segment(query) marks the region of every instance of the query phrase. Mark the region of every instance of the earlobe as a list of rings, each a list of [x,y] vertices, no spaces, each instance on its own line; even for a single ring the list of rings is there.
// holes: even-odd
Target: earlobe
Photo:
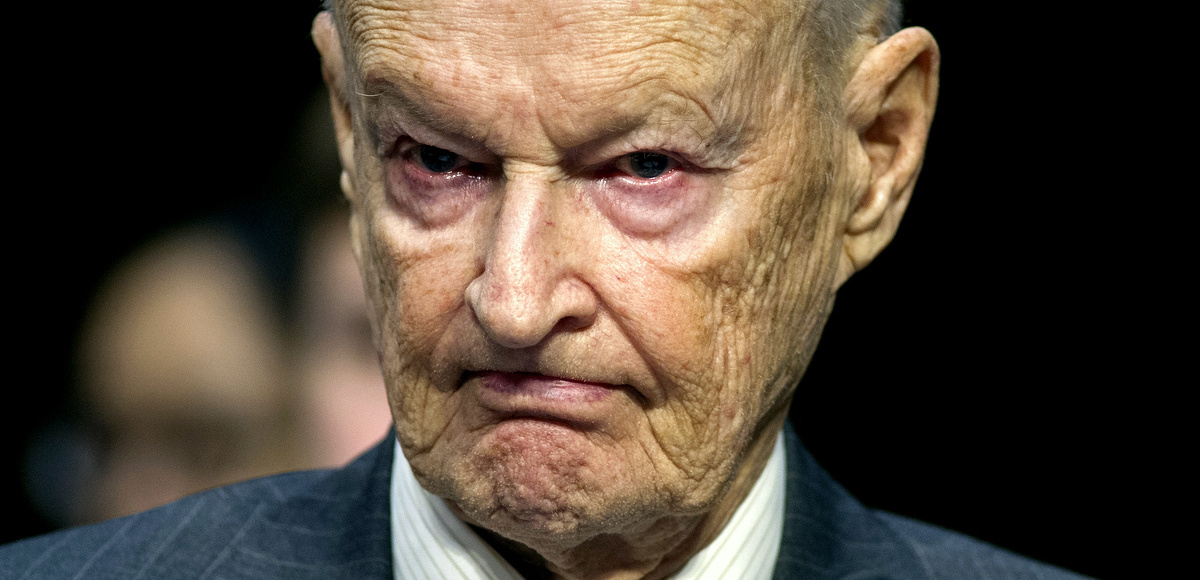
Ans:
[[[353,123],[346,91],[347,85],[345,67],[339,36],[331,14],[326,11],[318,14],[313,23],[311,34],[315,45],[321,57],[322,74],[330,96],[331,109],[340,161],[343,168],[341,183],[344,194],[353,201],[353,186],[354,146]]]
[[[923,159],[926,141],[936,102],[939,58],[938,47],[930,33],[922,28],[907,28],[870,49],[863,58],[843,93],[848,125],[859,135],[850,157],[848,171],[854,172],[856,187],[851,198],[844,234],[844,252],[839,279],[843,281],[870,262],[892,239],[909,201]]]

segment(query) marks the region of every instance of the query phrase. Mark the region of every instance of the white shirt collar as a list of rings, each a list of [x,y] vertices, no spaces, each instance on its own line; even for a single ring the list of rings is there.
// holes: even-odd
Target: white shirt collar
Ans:
[[[442,499],[424,490],[416,481],[397,441],[391,480],[391,521],[394,579],[399,580],[423,579],[466,580],[520,580],[521,576],[470,528],[453,514]],[[672,578],[676,580],[706,580],[740,578],[747,580],[765,580],[771,577],[779,551],[783,525],[786,473],[783,436],[780,432],[768,462],[752,489],[723,530],[710,544],[698,553]]]

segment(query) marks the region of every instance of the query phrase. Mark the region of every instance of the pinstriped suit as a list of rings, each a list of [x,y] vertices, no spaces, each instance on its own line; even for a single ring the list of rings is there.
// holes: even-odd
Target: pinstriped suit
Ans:
[[[243,579],[319,579],[342,578],[389,580],[392,576],[389,493],[393,448],[391,437],[343,469],[284,474],[208,491],[141,514],[35,538],[0,547],[0,578]],[[1017,579],[1044,580],[1081,578],[950,532],[865,508],[828,477],[804,450],[789,425],[785,435],[788,475],[785,525],[775,579]]]

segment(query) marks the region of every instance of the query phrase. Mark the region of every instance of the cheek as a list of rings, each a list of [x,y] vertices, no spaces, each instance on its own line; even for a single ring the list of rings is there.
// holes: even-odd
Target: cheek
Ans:
[[[738,449],[760,418],[764,390],[770,382],[769,369],[781,359],[780,349],[770,345],[782,338],[771,335],[772,320],[764,313],[768,292],[766,276],[777,265],[770,248],[760,245],[773,233],[760,230],[772,221],[761,219],[761,190],[730,189],[724,205],[720,206],[701,234],[676,242],[628,240],[622,249],[613,248],[607,255],[637,255],[616,270],[619,288],[613,288],[610,306],[626,327],[663,386],[657,401],[652,401],[646,414],[661,445],[672,456],[682,457],[700,474],[705,468],[728,464],[729,448]]]
[[[370,295],[370,306],[375,325],[382,369],[390,408],[401,443],[408,452],[421,453],[429,449],[447,427],[458,410],[453,394],[456,383],[453,370],[438,364],[440,348],[444,348],[455,318],[463,313],[465,286],[473,275],[470,247],[444,235],[403,235],[403,229],[383,218],[375,227],[368,252],[368,270],[375,280]]]
[[[393,376],[412,368],[428,369],[430,354],[444,334],[452,318],[463,309],[465,287],[477,274],[473,239],[460,233],[473,228],[447,228],[430,231],[416,226],[387,203],[381,203],[367,216],[361,246],[367,250],[363,260],[372,322],[385,373]]]
[[[422,356],[430,351],[450,319],[462,304],[464,284],[458,281],[454,272],[461,269],[454,257],[446,254],[428,255],[416,260],[408,259],[392,254],[384,254],[377,268],[386,272],[383,276],[392,278],[392,282],[378,298],[388,304],[376,308],[377,315],[383,315],[381,321],[382,331],[396,337],[401,351],[394,354],[407,358]]]
[[[754,330],[746,325],[751,321],[738,313],[742,293],[726,283],[725,264],[696,271],[683,271],[632,261],[628,266],[615,271],[614,280],[618,285],[608,294],[613,298],[607,304],[621,324],[657,379],[658,389],[648,393],[647,416],[664,446],[695,457],[698,449],[715,454],[742,435],[741,417],[758,409],[746,406],[759,386],[747,372],[753,361],[749,338]]]
[[[703,228],[694,234],[663,239],[644,240],[625,238],[622,243],[604,251],[601,255],[616,256],[608,270],[615,273],[608,306],[646,346],[649,358],[663,371],[689,383],[711,383],[731,369],[731,349],[740,348],[751,329],[746,325],[753,321],[739,312],[746,305],[748,272],[753,269],[755,249],[749,244],[755,224],[745,216],[754,214],[742,198],[724,193],[712,206],[711,216],[703,219]]]

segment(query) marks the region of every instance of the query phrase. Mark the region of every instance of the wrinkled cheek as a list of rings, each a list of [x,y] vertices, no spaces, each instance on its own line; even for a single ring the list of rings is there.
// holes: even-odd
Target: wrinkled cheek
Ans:
[[[414,312],[414,308],[397,307],[392,309],[395,314],[382,325],[385,332],[389,333],[388,347],[384,352],[384,375],[388,398],[398,435],[406,451],[419,452],[429,448],[439,433],[443,432],[453,413],[446,402],[450,394],[446,388],[433,380],[433,362],[429,354],[432,349],[419,327],[421,312]],[[398,287],[402,291],[394,299],[396,304],[404,304],[403,291],[406,287],[402,282]]]
[[[446,401],[455,385],[435,373],[439,366],[436,354],[438,343],[446,339],[451,319],[462,309],[465,283],[462,278],[463,269],[452,244],[431,245],[414,236],[403,237],[376,227],[370,246],[370,270],[374,280],[368,284],[373,325],[379,335],[377,339],[389,402],[399,435],[406,449],[423,449],[444,429],[454,411]]]
[[[746,320],[734,314],[739,302],[727,291],[730,280],[739,280],[717,269],[728,266],[718,252],[711,265],[694,260],[687,271],[680,271],[676,264],[661,262],[623,272],[628,291],[609,301],[654,373],[659,388],[647,394],[646,416],[656,449],[662,450],[655,463],[664,472],[659,481],[672,487],[670,494],[700,505],[723,486],[732,469],[732,458],[738,457],[745,438],[745,390],[753,388],[744,373]]]
[[[746,440],[745,417],[748,411],[729,376],[722,372],[722,368],[713,366],[702,372],[691,374],[687,380],[678,380],[671,385],[671,391],[664,406],[648,411],[648,417],[659,447],[670,460],[668,467],[675,472],[673,477],[663,479],[684,486],[673,491],[673,495],[686,498],[698,508],[717,496],[733,470],[735,458],[739,457]]]
[[[704,315],[698,317],[689,374],[676,385],[675,410],[670,414],[678,426],[673,429],[664,428],[664,446],[689,459],[678,464],[691,466],[688,475],[700,489],[718,493],[737,467],[737,460],[748,445],[763,411],[760,400],[766,386],[756,355],[755,329],[746,315],[744,297],[730,291],[708,293],[701,299]]]

